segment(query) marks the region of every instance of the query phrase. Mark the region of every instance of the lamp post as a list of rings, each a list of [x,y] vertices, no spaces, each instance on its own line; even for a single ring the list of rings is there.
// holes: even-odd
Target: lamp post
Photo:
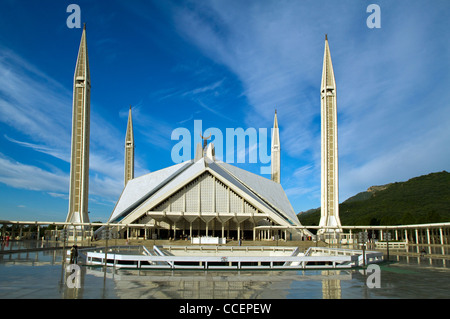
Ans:
[[[102,238],[105,239],[105,261],[104,266],[106,270],[107,267],[107,254],[108,244],[108,240],[111,236],[111,231],[108,226],[102,232]]]
[[[385,232],[384,235],[385,239],[386,237],[387,253],[387,261],[389,261],[389,242],[391,239],[391,233],[389,232]]]
[[[61,231],[60,236],[62,237],[63,241],[63,252],[62,261],[63,265],[65,263],[66,253],[66,241],[68,237],[68,231],[66,227],[64,227]]]
[[[361,243],[362,247],[363,255],[363,265],[365,268],[366,264],[365,249],[366,242],[368,241],[368,233],[366,232],[359,232],[358,235],[358,242]]]

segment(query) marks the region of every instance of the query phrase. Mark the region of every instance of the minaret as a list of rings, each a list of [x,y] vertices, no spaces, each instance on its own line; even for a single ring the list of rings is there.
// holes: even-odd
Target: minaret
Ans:
[[[88,211],[89,170],[89,148],[90,126],[90,77],[86,39],[86,27],[84,24],[77,60],[74,77],[73,102],[72,132],[71,153],[70,187],[69,194],[69,208],[66,222],[89,222]]]
[[[127,182],[132,179],[134,178],[134,138],[133,134],[132,113],[131,107],[130,105],[127,127],[125,142],[125,160],[124,181],[125,187],[127,183]]]
[[[280,146],[279,131],[277,117],[277,111],[275,110],[274,122],[272,135],[271,148],[271,180],[280,183]]]
[[[325,47],[323,63],[323,68],[321,88],[321,217],[319,226],[332,226],[341,227],[339,215],[338,172],[338,155],[337,122],[336,89],[336,85],[327,36],[325,36]],[[319,233],[325,232],[325,229],[321,229]]]

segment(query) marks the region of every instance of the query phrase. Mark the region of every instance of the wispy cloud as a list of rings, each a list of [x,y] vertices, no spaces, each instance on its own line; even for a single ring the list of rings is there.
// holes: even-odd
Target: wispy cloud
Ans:
[[[29,165],[18,162],[0,153],[0,182],[16,188],[40,191],[63,192],[67,191],[67,186],[69,182],[68,175],[60,171],[51,172],[32,165]]]
[[[189,91],[185,92],[180,95],[184,96],[190,96],[199,94],[213,91],[214,92],[221,86],[224,80],[224,79],[221,80],[205,86],[193,89]]]
[[[2,48],[0,52],[0,121],[14,129],[2,136],[10,142],[59,159],[65,162],[70,162],[71,131],[71,118],[72,92],[8,49]],[[116,199],[122,190],[123,164],[122,156],[117,156],[117,146],[123,143],[120,135],[115,127],[96,112],[91,112],[91,141],[90,164],[91,174],[95,176],[90,185],[94,195],[102,196],[112,199]],[[53,195],[61,192],[64,194],[68,193],[69,183],[69,172],[61,171],[55,172],[47,171],[37,163],[31,164],[26,164],[21,160],[4,157],[2,158],[0,182],[16,188],[46,191]],[[11,136],[20,135],[20,140]]]
[[[60,159],[67,162],[70,162],[70,154],[62,152],[58,149],[43,145],[32,143],[19,141],[9,137],[5,134],[4,135],[5,139],[6,139],[11,142],[19,145],[25,147],[30,148],[34,150]]]
[[[392,15],[400,14],[409,18],[387,21],[377,33],[365,27],[365,7],[351,5],[347,2],[332,4],[336,19],[330,19],[322,14],[332,3],[275,1],[243,3],[238,1],[217,1],[178,7],[174,10],[179,32],[200,49],[213,61],[226,66],[240,79],[251,108],[248,112],[247,123],[257,125],[271,120],[274,108],[278,108],[282,148],[289,156],[307,164],[308,160],[314,167],[315,180],[320,182],[320,105],[319,92],[325,32],[329,34],[331,50],[337,81],[342,200],[363,185],[369,186],[383,176],[391,181],[407,176],[411,177],[423,172],[449,166],[443,162],[449,158],[438,145],[429,141],[443,141],[442,131],[432,130],[437,123],[446,122],[449,117],[448,99],[449,61],[445,54],[449,49],[449,42],[439,41],[438,36],[432,33],[431,25],[439,23],[444,27],[447,23],[442,21],[439,10],[428,10],[426,15],[415,4],[407,8],[401,5],[386,4]],[[290,194],[301,194],[304,190],[317,189],[312,182],[294,181],[289,178]],[[422,163],[415,160],[425,147],[429,152],[429,158],[424,158]],[[404,161],[410,162],[401,174],[395,167],[403,166]],[[350,32],[360,22],[360,30]]]
[[[66,128],[71,124],[71,92],[55,81],[50,78],[8,49],[6,48],[0,48],[0,121],[12,127],[17,131],[27,136],[34,142],[44,142],[50,146],[64,147],[66,139],[70,141],[70,132]]]

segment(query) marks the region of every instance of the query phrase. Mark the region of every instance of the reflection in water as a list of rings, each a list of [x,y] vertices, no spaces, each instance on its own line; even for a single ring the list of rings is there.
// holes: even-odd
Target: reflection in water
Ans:
[[[325,277],[322,281],[322,291],[323,299],[341,299],[341,281],[338,279],[333,279],[332,275],[336,275],[337,274],[335,273],[340,271],[332,270],[326,270],[321,272],[324,277]]]
[[[342,270],[268,271],[223,270],[219,271],[179,270],[132,270],[107,268],[106,273],[102,267],[89,267],[81,266],[76,274],[62,264],[62,250],[0,254],[0,298],[116,298],[199,299],[256,299],[339,298],[448,298],[448,283],[450,279],[448,248],[434,247],[425,247],[425,253],[421,255],[422,247],[409,247],[409,251],[391,251],[391,263],[381,264],[381,289],[369,289],[366,284],[368,276],[363,269]],[[68,288],[67,281],[77,276],[81,288]]]
[[[340,298],[340,280],[352,280],[351,271],[290,271],[195,271],[179,270],[175,271],[135,270],[117,270],[113,271],[109,269],[106,274],[107,278],[114,282],[116,293],[119,298],[134,299],[138,298],[175,299],[223,299],[253,299],[257,298],[282,299],[287,298],[290,292],[288,288],[295,282],[323,282],[324,288],[324,298]],[[104,268],[86,268],[86,274],[98,277],[105,276]],[[309,298],[307,294],[302,298]]]

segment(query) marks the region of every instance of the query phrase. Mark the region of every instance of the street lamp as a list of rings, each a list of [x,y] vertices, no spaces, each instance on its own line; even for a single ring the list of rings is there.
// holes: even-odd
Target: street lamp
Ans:
[[[105,241],[105,262],[104,264],[106,270],[107,264],[107,257],[108,241],[111,237],[111,231],[108,226],[106,228],[102,230],[102,239],[106,240]]]
[[[391,239],[391,233],[389,232],[385,232],[384,235],[385,239],[386,237],[387,254],[387,261],[389,261],[389,242]]]
[[[60,238],[61,236],[63,240],[63,254],[62,263],[64,264],[66,256],[66,241],[68,237],[68,231],[66,227],[65,227],[61,230],[60,234]]]
[[[361,243],[362,247],[363,255],[363,264],[364,268],[366,265],[365,248],[366,243],[368,240],[368,233],[364,231],[365,232],[359,232],[358,235],[358,243]]]

